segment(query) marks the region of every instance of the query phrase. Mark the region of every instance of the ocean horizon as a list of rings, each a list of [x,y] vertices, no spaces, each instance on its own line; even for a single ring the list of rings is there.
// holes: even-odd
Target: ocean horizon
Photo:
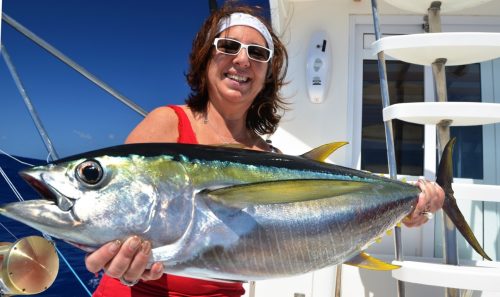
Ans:
[[[60,240],[54,239],[57,247],[60,252],[72,267],[71,270],[59,255],[59,271],[55,281],[47,290],[35,296],[57,297],[61,296],[76,297],[90,296],[80,282],[71,271],[72,268],[90,292],[94,291],[99,281],[98,277],[86,270],[84,260],[85,252]],[[21,195],[25,200],[34,199],[40,196],[19,176],[18,172],[23,169],[30,166],[18,162],[5,155],[0,154],[0,166]],[[4,226],[0,226],[0,242],[13,242],[23,237],[35,235],[42,236],[40,232],[18,222],[0,215],[0,223]],[[0,203],[2,204],[19,201],[16,196],[9,186],[4,178],[0,175]],[[44,160],[33,159],[21,157],[15,157],[24,162],[35,165],[46,164]]]

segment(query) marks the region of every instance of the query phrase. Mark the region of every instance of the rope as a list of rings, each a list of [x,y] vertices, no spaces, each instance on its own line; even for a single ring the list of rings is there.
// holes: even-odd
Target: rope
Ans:
[[[57,252],[60,257],[64,262],[82,286],[89,296],[92,296],[92,294],[77,273],[70,264],[65,257],[57,247],[54,241],[51,236],[43,232],[42,233],[43,237],[53,243],[55,248]],[[0,173],[16,196],[19,201],[24,201],[24,199],[15,186],[11,181],[3,169],[0,164]],[[24,162],[16,158],[11,155],[0,149],[0,152],[18,162],[22,164],[30,166],[34,166],[34,165]],[[0,225],[11,235],[17,240],[18,239],[5,225],[0,222]]]
[[[33,167],[34,165],[23,161],[18,159],[15,157],[4,151],[5,150],[0,149],[0,152],[6,156],[24,165],[31,166]]]

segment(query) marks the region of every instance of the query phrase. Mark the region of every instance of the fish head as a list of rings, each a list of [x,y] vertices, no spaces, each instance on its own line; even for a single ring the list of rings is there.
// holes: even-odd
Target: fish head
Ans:
[[[160,201],[165,189],[159,194],[158,187],[170,187],[182,174],[176,175],[176,170],[183,170],[170,160],[160,162],[163,170],[170,170],[174,177],[167,179],[159,186],[158,179],[165,178],[158,173],[159,165],[149,161],[142,156],[134,155],[125,157],[117,156],[101,156],[89,158],[79,158],[57,162],[24,170],[19,174],[41,195],[43,199],[12,203],[3,206],[1,210],[2,214],[55,237],[66,241],[86,250],[92,250],[109,241],[124,238],[131,235],[145,235],[151,227],[155,213],[165,202]]]

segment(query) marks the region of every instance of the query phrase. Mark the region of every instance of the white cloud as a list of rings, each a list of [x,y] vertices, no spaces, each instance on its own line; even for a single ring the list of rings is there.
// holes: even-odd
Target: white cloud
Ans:
[[[114,140],[116,136],[113,134],[109,134],[108,137],[110,140]]]
[[[73,130],[73,133],[77,134],[80,138],[88,140],[92,140],[92,136],[88,133],[82,132],[83,131]]]

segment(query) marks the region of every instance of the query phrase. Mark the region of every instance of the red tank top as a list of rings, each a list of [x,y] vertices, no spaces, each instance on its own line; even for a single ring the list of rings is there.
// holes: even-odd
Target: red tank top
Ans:
[[[119,280],[113,278],[106,275],[103,276],[96,291],[94,292],[93,297],[188,297],[238,297],[242,296],[245,292],[241,283],[233,282],[222,282],[203,280],[184,277],[168,274],[163,274],[160,279],[151,281],[141,281],[132,287],[128,287],[121,284]],[[183,109],[179,106],[169,105],[175,112],[178,118],[178,130],[179,136],[177,142],[188,144],[198,144],[197,140],[189,119]]]
[[[174,110],[178,118],[178,132],[179,136],[177,142],[185,144],[198,144],[197,139],[188,117],[184,111],[182,107],[174,105],[169,105],[168,107]]]

